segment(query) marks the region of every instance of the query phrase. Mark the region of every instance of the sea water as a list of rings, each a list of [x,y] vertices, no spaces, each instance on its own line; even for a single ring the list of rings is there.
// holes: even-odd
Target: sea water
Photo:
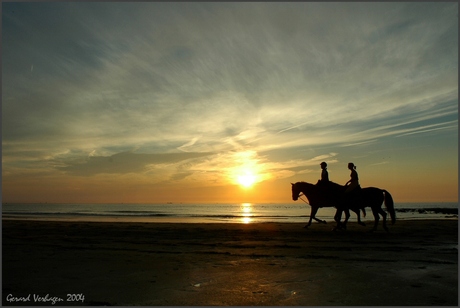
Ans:
[[[295,202],[275,204],[261,203],[196,204],[174,204],[170,203],[160,204],[49,204],[45,203],[23,204],[18,203],[12,204],[2,204],[2,219],[65,220],[88,221],[130,221],[153,222],[173,222],[188,223],[192,222],[209,223],[217,222],[222,223],[284,222],[291,223],[302,223],[308,221],[311,209],[307,203]],[[433,203],[395,203],[396,219],[458,219],[458,203]],[[320,208],[316,216],[320,220],[332,221],[335,213],[335,208]],[[367,215],[361,220],[366,221],[373,220],[373,215],[370,208],[366,208]],[[356,215],[351,211],[350,222],[356,221]]]

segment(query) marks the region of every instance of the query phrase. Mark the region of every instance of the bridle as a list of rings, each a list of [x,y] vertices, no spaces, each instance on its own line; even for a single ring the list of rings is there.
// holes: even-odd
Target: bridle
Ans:
[[[298,198],[307,204],[311,206],[307,201],[302,198],[302,196],[305,196],[302,192],[300,193]]]
[[[307,197],[306,196],[303,192],[300,192],[298,196],[298,199],[302,200],[302,201],[311,206],[308,202],[309,201],[304,200],[302,197],[303,196]],[[293,185],[295,184],[290,183]],[[307,199],[308,200],[308,196]]]

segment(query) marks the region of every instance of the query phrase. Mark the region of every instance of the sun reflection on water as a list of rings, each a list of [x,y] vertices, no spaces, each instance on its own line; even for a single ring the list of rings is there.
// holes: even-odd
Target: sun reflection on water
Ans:
[[[251,223],[253,220],[252,215],[253,217],[252,208],[252,204],[250,203],[242,203],[241,206],[242,217],[241,220],[242,223],[247,224]]]

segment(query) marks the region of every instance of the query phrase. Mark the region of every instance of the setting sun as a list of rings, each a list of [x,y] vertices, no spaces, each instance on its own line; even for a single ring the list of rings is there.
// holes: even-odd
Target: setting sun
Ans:
[[[246,189],[250,188],[255,185],[255,184],[265,180],[269,177],[266,171],[264,171],[264,164],[260,162],[260,158],[258,157],[256,152],[252,151],[246,151],[242,152],[238,152],[234,153],[232,158],[233,164],[229,167],[228,171],[228,176],[231,182],[241,187]]]
[[[247,172],[247,173],[240,175],[237,178],[238,183],[242,186],[246,188],[253,186],[253,185],[256,181],[256,176],[250,172]]]

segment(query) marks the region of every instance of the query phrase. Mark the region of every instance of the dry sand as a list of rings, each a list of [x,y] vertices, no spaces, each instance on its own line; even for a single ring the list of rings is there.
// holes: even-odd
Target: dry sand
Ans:
[[[16,221],[3,220],[3,305],[19,304],[23,305],[52,304],[51,299],[60,300],[56,305],[303,305],[399,305],[441,305],[458,306],[458,220],[399,221],[390,227],[391,233],[385,233],[381,228],[373,233],[366,232],[371,226],[363,227],[351,222],[346,232],[331,232],[332,224],[314,224],[307,230],[300,224],[267,223],[257,224],[198,224]],[[67,302],[68,294],[74,294],[73,301]],[[36,302],[33,295],[42,297],[42,301]]]

